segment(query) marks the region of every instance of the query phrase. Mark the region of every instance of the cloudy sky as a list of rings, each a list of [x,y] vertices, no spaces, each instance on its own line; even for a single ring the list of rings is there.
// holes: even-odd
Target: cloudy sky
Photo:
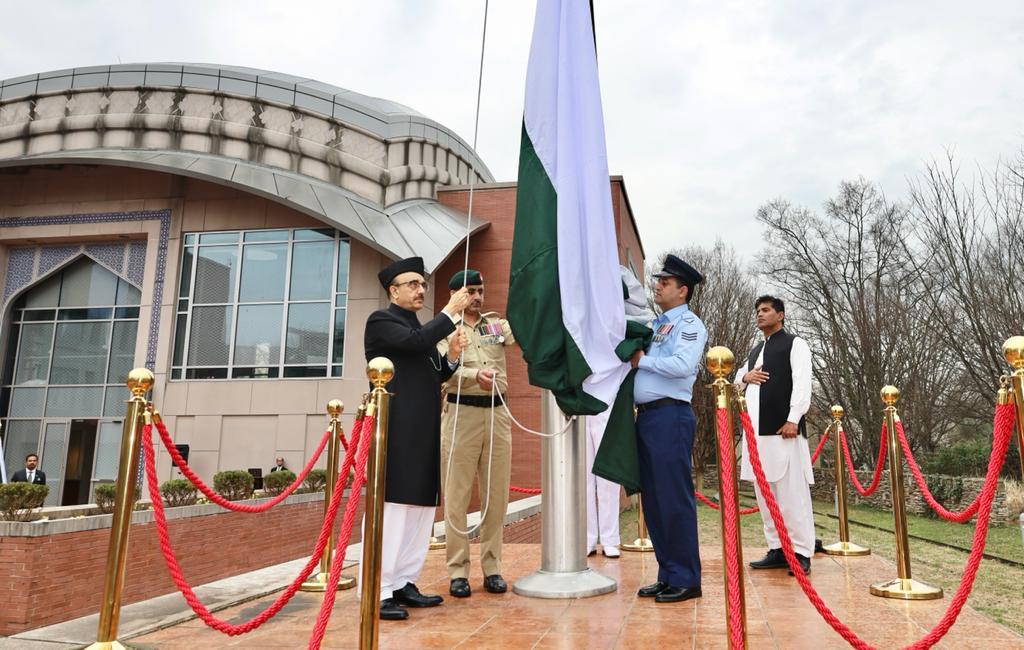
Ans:
[[[903,195],[907,177],[918,173],[924,161],[953,150],[966,171],[1017,155],[1024,143],[1024,4],[1018,0],[905,2],[786,0],[700,2],[695,0],[594,0],[611,173],[624,175],[649,259],[664,249],[723,239],[749,257],[760,245],[760,230],[753,217],[758,206],[777,196],[818,208],[842,180],[862,176],[879,182],[892,199]],[[5,2],[0,7],[0,79],[66,67],[115,63],[177,61],[246,65],[309,77],[406,104],[472,140],[484,0],[260,1],[192,0],[173,3],[74,0],[58,2]],[[535,4],[529,0],[491,0],[489,8],[478,151],[498,180],[515,179],[525,74]]]

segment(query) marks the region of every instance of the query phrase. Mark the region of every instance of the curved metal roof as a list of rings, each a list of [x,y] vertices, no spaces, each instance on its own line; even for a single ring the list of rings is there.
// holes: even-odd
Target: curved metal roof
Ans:
[[[338,186],[296,173],[224,156],[189,152],[134,149],[81,149],[19,156],[0,160],[0,167],[47,164],[100,164],[117,165],[176,174],[236,188],[280,203],[339,229],[392,259],[422,256],[427,272],[432,273],[451,255],[465,238],[467,226],[465,215],[427,199],[404,201],[382,210],[376,205]],[[474,217],[469,225],[470,235],[482,230],[491,224]]]
[[[412,137],[442,144],[472,163],[473,167],[485,180],[492,181],[493,177],[488,168],[465,141],[450,129],[397,102],[365,95],[336,86],[307,78],[255,68],[198,63],[151,63],[83,67],[59,70],[6,79],[0,82],[0,101],[76,89],[147,86],[188,88],[221,92],[290,105],[353,125],[387,140]]]

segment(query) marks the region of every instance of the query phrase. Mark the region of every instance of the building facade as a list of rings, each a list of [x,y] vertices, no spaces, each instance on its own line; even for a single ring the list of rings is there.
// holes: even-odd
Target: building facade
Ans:
[[[123,381],[128,369],[144,365],[155,373],[153,397],[177,443],[189,445],[189,463],[204,480],[224,469],[269,468],[279,455],[295,470],[310,456],[325,429],[327,400],[344,400],[346,429],[366,386],[362,341],[365,318],[387,302],[375,274],[391,260],[418,254],[441,281],[460,266],[468,227],[471,261],[488,277],[488,307],[504,312],[514,208],[515,185],[496,183],[485,165],[456,133],[402,105],[299,77],[254,69],[208,65],[150,64],[77,68],[0,81],[0,253],[3,371],[0,405],[6,466],[13,472],[27,453],[38,453],[51,488],[48,505],[88,503],[95,483],[114,479],[126,391]],[[642,271],[643,255],[621,178],[612,180],[622,261]],[[519,433],[512,482],[537,486],[539,446]],[[537,392],[527,385],[521,360],[511,363],[512,399],[522,405],[524,422],[537,426]],[[158,455],[161,481],[174,475],[166,452]],[[474,216],[467,221],[467,184],[475,185]],[[427,302],[436,309],[445,302],[444,281]]]

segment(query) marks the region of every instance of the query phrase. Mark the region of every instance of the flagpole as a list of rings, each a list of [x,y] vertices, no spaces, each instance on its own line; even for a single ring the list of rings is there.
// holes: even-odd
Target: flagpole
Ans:
[[[585,486],[586,474],[584,420],[577,417],[563,434],[543,438],[541,445],[542,466],[541,549],[541,566],[539,570],[516,581],[513,585],[513,592],[523,596],[541,598],[580,598],[604,594],[617,590],[616,581],[589,568],[586,559],[586,525]],[[542,428],[547,435],[556,434],[565,428],[567,420],[550,391],[544,390],[541,399]]]

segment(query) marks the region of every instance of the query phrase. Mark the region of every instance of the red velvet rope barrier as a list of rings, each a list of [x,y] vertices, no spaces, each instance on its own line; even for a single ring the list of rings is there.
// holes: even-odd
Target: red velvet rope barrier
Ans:
[[[541,489],[527,488],[509,485],[509,491],[513,492],[531,495],[541,494]]]
[[[955,622],[973,586],[984,548],[992,502],[994,498],[1000,470],[1007,450],[1014,421],[1013,405],[997,405],[993,426],[993,451],[986,476],[971,550],[959,588],[942,618],[924,637],[908,647],[914,650],[929,648],[940,640]],[[794,554],[791,541],[778,505],[765,477],[755,445],[755,434],[748,414],[741,412],[741,420],[750,450],[750,459],[756,479],[777,531],[786,560],[805,594],[822,617],[852,646],[861,650],[871,650],[871,646],[861,639],[847,626],[840,621],[824,603],[802,571]]]
[[[977,513],[981,503],[981,492],[976,496],[972,503],[960,512],[950,511],[937,502],[930,491],[916,461],[913,456],[903,428],[902,422],[897,420],[896,425],[897,432],[904,456],[920,492],[928,504],[941,518],[954,523],[963,523],[968,521]],[[994,445],[990,453],[989,463],[993,462],[996,450]]]
[[[358,444],[358,450],[356,464],[357,469],[350,492],[336,546],[338,551],[334,553],[329,572],[328,585],[336,584],[339,579],[355,518],[356,510],[363,485],[366,479],[366,467],[375,425],[375,417],[369,416],[364,419],[362,440]],[[336,597],[337,589],[326,589],[315,625],[310,637],[308,646],[310,650],[318,650],[324,637]]]
[[[740,551],[737,547],[737,532],[739,521],[736,510],[730,507],[722,511],[724,543],[724,560],[726,572],[727,594],[727,604],[730,622],[741,623],[743,614],[743,608],[741,594],[743,587],[740,580],[739,557]],[[736,502],[735,462],[721,463],[719,469],[720,495],[723,503],[731,504]],[[717,411],[719,459],[734,458],[731,442],[729,435],[730,427],[728,410],[720,407]],[[729,631],[731,647],[744,648],[743,625],[730,625]]]
[[[811,456],[811,463],[816,463],[822,452],[825,443],[829,437],[830,429],[826,429],[821,436],[819,442]]]
[[[866,489],[861,485],[856,475],[851,456],[849,450],[845,433],[841,428],[839,431],[839,438],[841,442],[847,468],[851,483],[855,490],[863,497],[869,496],[875,492],[879,486],[883,467],[886,455],[887,437],[886,427],[883,422],[881,431],[879,451],[871,485]]]
[[[267,511],[280,503],[301,485],[322,453],[329,440],[331,433],[331,429],[327,430],[313,454],[294,482],[278,495],[267,501],[258,505],[242,504],[230,501],[218,494],[201,480],[191,469],[176,448],[166,427],[162,421],[157,420],[155,424],[164,446],[170,455],[174,463],[188,480],[213,503],[231,511],[247,513],[258,513]],[[347,476],[347,471],[339,474],[339,481]],[[343,434],[340,439],[344,441]]]
[[[297,577],[265,610],[245,623],[235,625],[213,616],[199,600],[184,578],[171,546],[162,502],[157,485],[154,450],[151,425],[145,424],[142,435],[148,485],[160,547],[171,578],[193,611],[208,626],[230,636],[244,634],[257,628],[279,612],[290,600],[319,563],[330,535],[341,500],[342,488],[333,491],[331,500],[312,555]],[[346,453],[340,475],[346,475],[352,466],[355,448]],[[361,421],[357,420],[353,430],[353,440],[358,439]],[[349,502],[358,501],[358,493],[350,492]]]

